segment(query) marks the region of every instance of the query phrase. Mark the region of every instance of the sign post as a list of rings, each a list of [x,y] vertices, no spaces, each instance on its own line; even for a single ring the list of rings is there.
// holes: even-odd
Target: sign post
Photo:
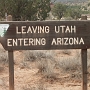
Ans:
[[[0,41],[5,50],[8,50],[9,62],[9,84],[10,90],[14,90],[14,62],[13,51],[16,50],[48,50],[65,49],[81,49],[82,68],[83,79],[82,84],[82,90],[87,90],[87,49],[89,49],[90,47],[90,21],[83,20],[81,21],[42,21],[24,22],[26,21],[20,22],[19,21],[13,22],[0,22],[1,27],[3,23],[4,24],[10,24],[7,26],[9,26],[6,32],[0,39]]]
[[[8,51],[9,63],[9,90],[14,90],[14,60],[13,51]]]
[[[87,90],[87,49],[83,49],[81,50],[81,54],[82,66],[82,74],[83,78],[82,85],[82,90]]]
[[[81,49],[81,54],[82,66],[82,79],[83,77],[82,86],[82,90],[87,90],[87,49]],[[83,16],[82,15],[81,20],[87,20],[87,16]]]

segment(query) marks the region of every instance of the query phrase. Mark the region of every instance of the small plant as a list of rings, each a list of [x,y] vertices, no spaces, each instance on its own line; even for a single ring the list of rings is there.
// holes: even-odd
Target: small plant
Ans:
[[[23,87],[23,90],[47,90],[44,86],[44,85],[45,84],[41,83],[33,86],[28,85]]]
[[[71,51],[69,50],[62,50],[62,53],[65,54],[70,55],[71,53]]]
[[[24,54],[24,61],[35,61],[36,60],[36,56],[34,51],[33,51],[28,50],[23,52]]]

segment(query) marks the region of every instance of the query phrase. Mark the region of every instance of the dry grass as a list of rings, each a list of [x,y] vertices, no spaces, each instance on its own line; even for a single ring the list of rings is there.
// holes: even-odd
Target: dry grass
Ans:
[[[47,76],[47,75],[52,76],[50,75],[54,73],[54,69],[58,67],[59,67],[59,69],[66,72],[69,71],[76,71],[80,73],[81,73],[82,69],[81,71],[82,67],[81,62],[81,54],[80,50],[75,50],[74,54],[72,54],[73,52],[73,50],[59,50],[58,55],[59,53],[58,57],[56,54],[57,54],[56,52],[58,51],[52,50],[42,50],[44,51],[40,50],[36,50],[30,51],[32,50],[26,50],[28,51],[23,51],[24,58],[22,58],[22,61],[20,65],[21,68],[30,68],[33,66],[30,66],[31,61],[32,62],[36,63],[36,65],[39,70],[39,72],[40,72]],[[1,53],[0,57],[2,58],[0,61],[1,62],[3,62],[4,64],[9,61],[7,59],[7,54],[5,54],[6,52],[2,50],[1,49]],[[88,55],[87,53],[88,59],[88,68],[90,68],[90,59],[89,61],[90,57],[90,51],[88,48]],[[63,57],[61,56],[62,54],[63,56]]]
[[[24,54],[24,61],[34,61],[38,60],[42,58],[52,59],[53,57],[52,58],[53,52],[51,51],[43,50],[45,51],[40,50],[36,50],[32,51],[28,50],[23,52]]]
[[[69,56],[73,53],[69,50],[64,50],[61,52],[60,50],[60,55],[62,53],[64,55],[68,55],[68,57],[58,57],[54,58],[55,54],[56,55],[55,51],[41,51],[37,50],[39,51],[25,51],[24,54],[25,56],[23,61],[23,65],[26,66],[27,66],[27,61],[32,62],[33,60],[36,64],[37,68],[38,68],[40,73],[42,73],[45,77],[49,78],[54,77],[52,78],[56,78],[56,76],[54,70],[57,66],[58,66],[61,71],[61,69],[66,72],[67,71],[73,71],[77,70],[80,74],[81,72],[81,62],[80,55],[80,51],[76,51],[76,52],[75,56]]]
[[[0,72],[3,71],[5,66],[8,65],[8,54],[4,49],[0,48]]]
[[[54,52],[52,51],[45,51],[47,50],[43,51],[38,51],[40,50],[36,51],[25,51],[24,54],[25,56],[23,61],[25,66],[25,62],[28,61],[32,62],[33,60],[36,64],[36,67],[40,70],[38,72],[42,73],[42,75],[43,73],[45,77],[54,77],[54,70],[53,72],[55,64],[55,60],[53,56],[54,56]]]
[[[68,71],[75,70],[81,70],[81,65],[79,57],[61,57],[59,58],[58,58],[57,62],[60,68],[61,68],[65,71],[67,71],[70,70]]]
[[[42,72],[48,72],[48,69],[52,69],[50,70],[52,71],[55,65],[59,66],[59,68],[61,68],[66,71],[71,70],[77,70],[81,71],[81,52],[80,50],[76,50],[73,56],[73,53],[72,55],[73,51],[71,50],[60,50],[60,52],[58,56],[56,56],[57,53],[53,50],[42,50],[44,51],[40,50],[36,50],[30,51],[32,50],[26,50],[28,51],[23,51],[24,58],[23,59],[21,65],[24,67],[28,67],[29,62],[36,62],[36,65],[38,69]],[[0,56],[2,59],[0,61],[5,63],[5,62],[9,61],[7,59],[7,54],[6,56],[4,52],[6,51],[2,51]],[[88,52],[87,54],[88,58],[87,62],[88,60],[88,69],[90,66],[90,59],[89,61],[90,57],[90,51],[88,48]],[[63,57],[59,56],[59,55],[63,54]],[[47,70],[46,68],[47,66]]]
[[[4,64],[8,63],[8,54],[4,49],[0,49],[0,64]]]
[[[23,87],[23,90],[47,90],[43,83],[39,83],[41,84],[37,84],[33,86],[29,85]]]

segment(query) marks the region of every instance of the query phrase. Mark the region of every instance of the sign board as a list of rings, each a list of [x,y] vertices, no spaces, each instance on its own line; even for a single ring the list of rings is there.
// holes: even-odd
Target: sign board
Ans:
[[[83,83],[82,81],[83,88],[81,89],[86,90],[87,90],[87,49],[90,48],[90,21],[52,21],[28,22],[13,22],[9,21],[11,22],[0,22],[0,43],[3,45],[4,49],[8,50],[9,64],[9,90],[14,90],[14,60],[13,51],[16,50],[41,50],[58,49],[81,49],[82,66],[83,76]]]
[[[3,23],[5,22],[0,22],[0,26],[2,24],[9,24],[9,26],[6,32],[3,37],[0,38],[1,43],[6,50],[41,50],[58,49],[85,49],[90,48],[90,21],[39,21],[41,22],[37,21],[33,22],[35,21],[31,22],[7,22]]]

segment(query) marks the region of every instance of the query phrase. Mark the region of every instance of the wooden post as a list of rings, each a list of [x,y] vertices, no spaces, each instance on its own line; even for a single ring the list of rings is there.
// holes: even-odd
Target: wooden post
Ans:
[[[8,52],[9,64],[9,90],[14,90],[14,57],[13,50],[9,51]],[[7,21],[12,21],[12,15],[8,15],[7,17]]]
[[[82,49],[81,52],[82,65],[82,75],[83,79],[82,86],[82,90],[87,90],[87,49]]]
[[[81,50],[81,54],[82,66],[82,76],[83,80],[82,85],[82,90],[87,90],[87,49],[83,49]],[[82,15],[81,20],[87,20],[87,16],[83,16]]]
[[[83,16],[81,16],[81,20],[87,20],[87,16],[85,15]]]
[[[7,21],[12,21],[12,15],[8,15],[7,17]]]
[[[14,60],[13,51],[8,51],[9,63],[9,90],[14,90]]]

